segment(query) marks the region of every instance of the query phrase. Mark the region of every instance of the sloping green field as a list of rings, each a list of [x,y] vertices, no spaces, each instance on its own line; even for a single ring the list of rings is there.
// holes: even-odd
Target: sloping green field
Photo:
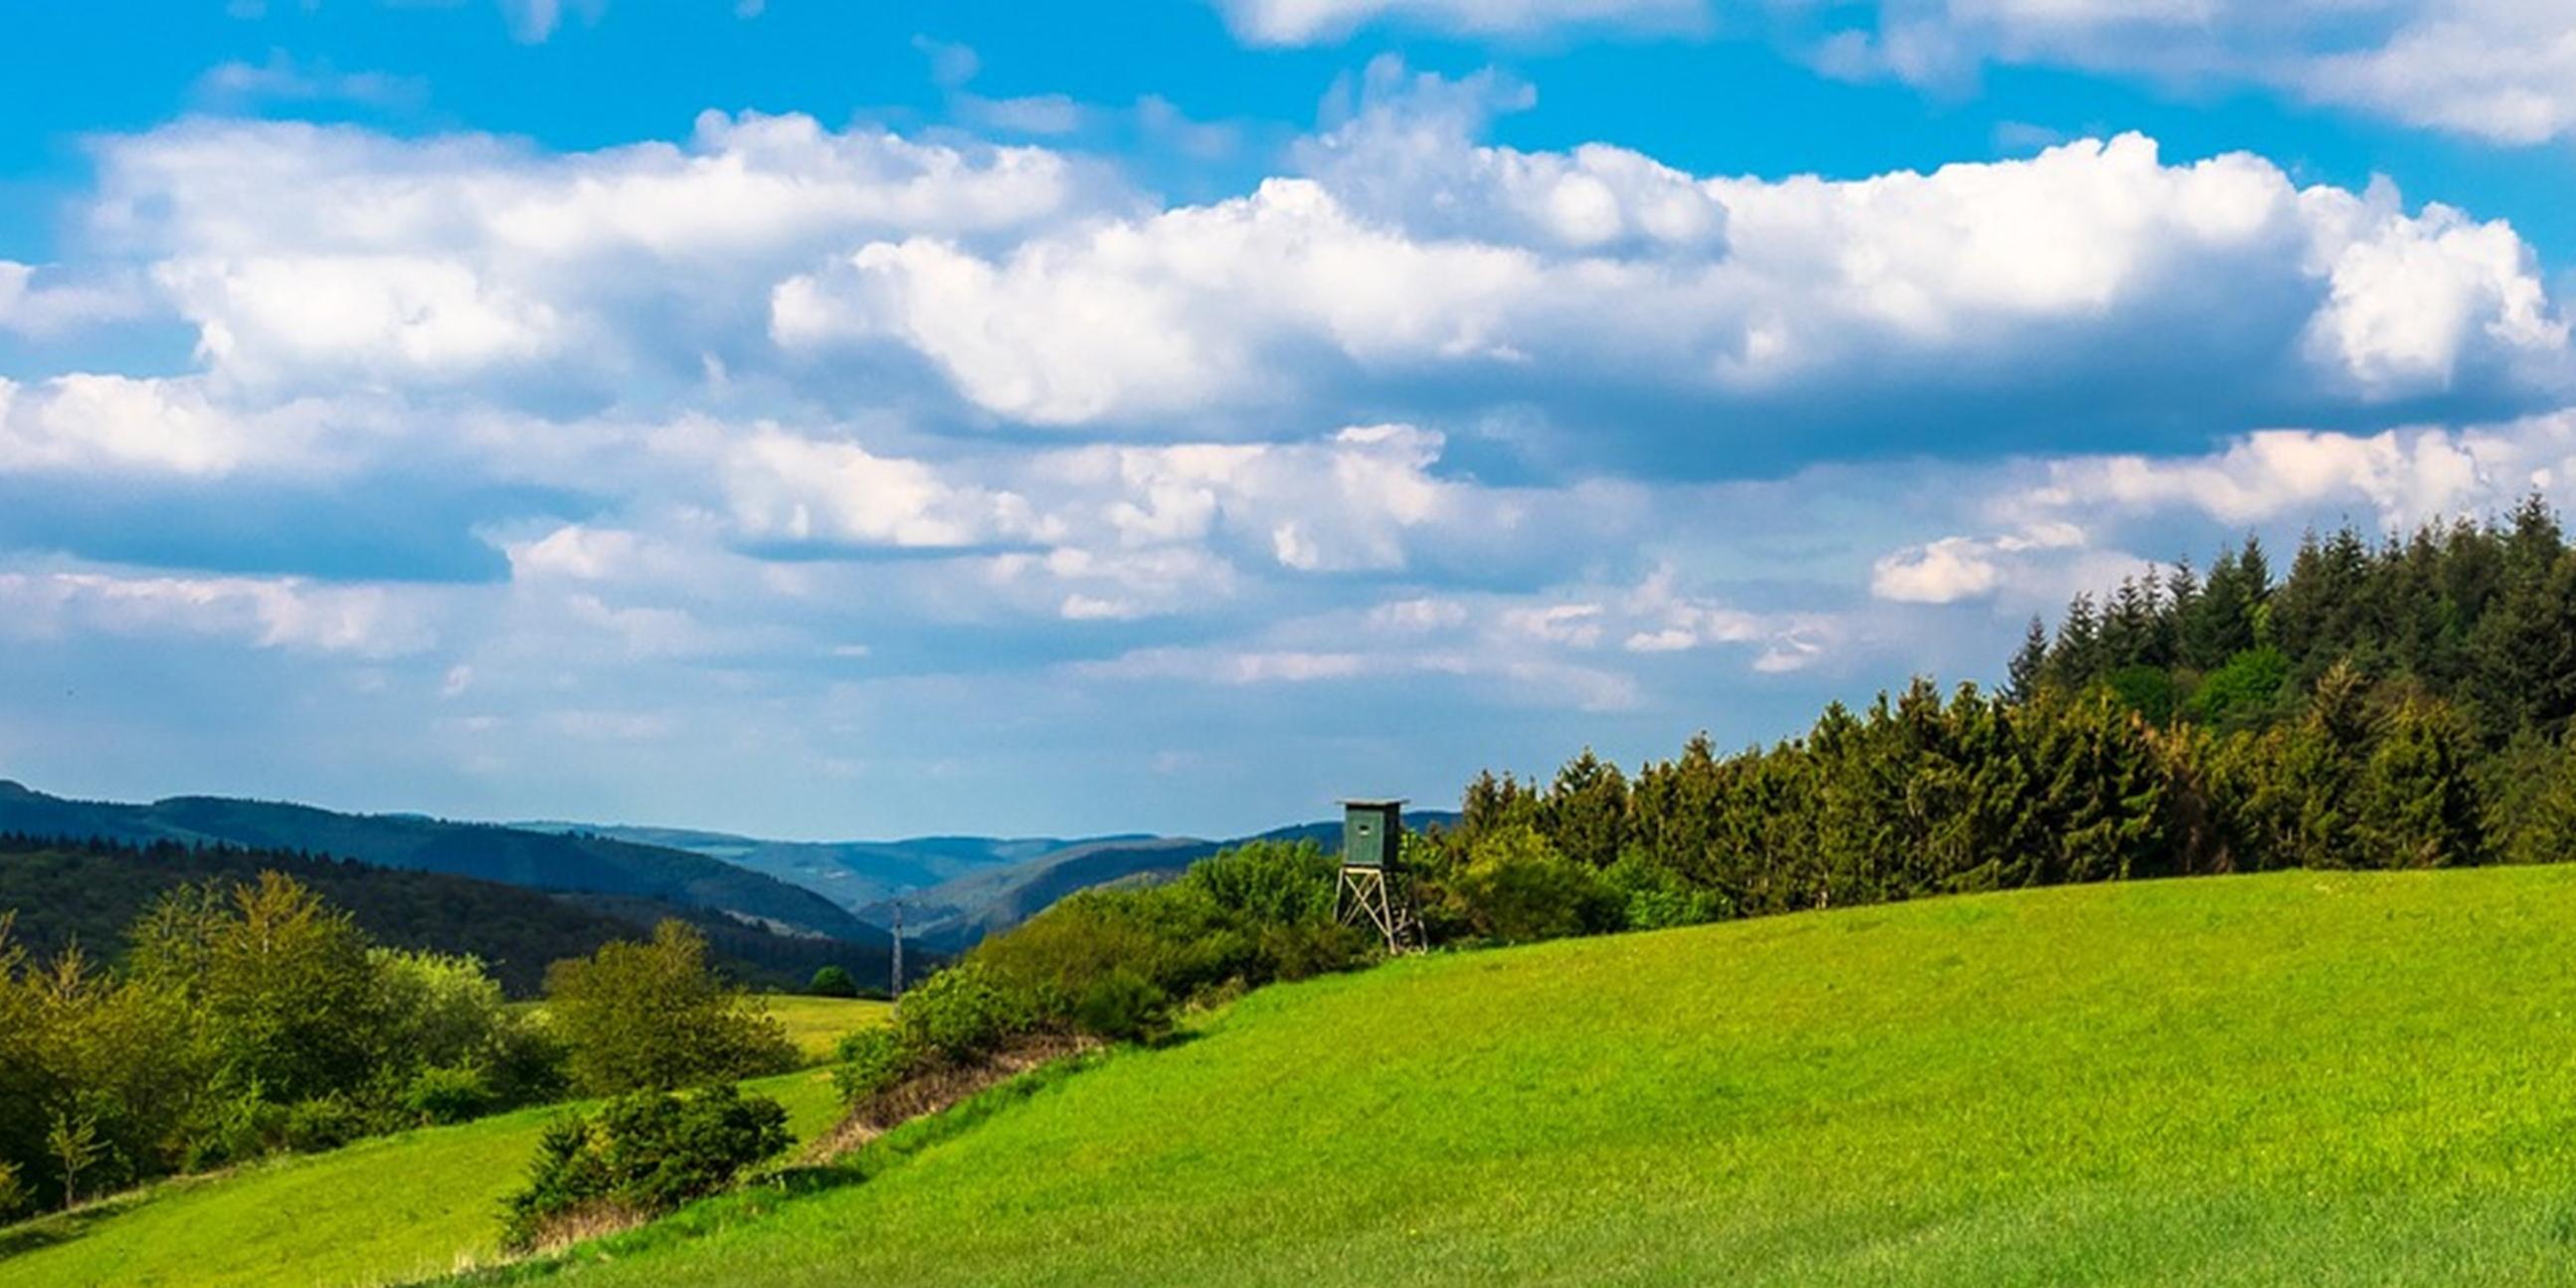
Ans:
[[[646,1230],[564,1276],[586,1285],[1555,1283],[1792,1284],[2504,1284],[2576,1281],[2576,867],[2385,875],[2299,873],[1946,900],[1424,960],[1253,995],[1177,1049],[1123,1056],[1049,1087],[860,1184],[780,1203],[692,1238]]]
[[[428,1129],[365,1141],[325,1154],[280,1159],[217,1176],[168,1182],[72,1215],[0,1230],[0,1284],[15,1288],[189,1285],[366,1285],[416,1280],[496,1257],[501,1201],[522,1184],[550,1109],[531,1109],[454,1127]],[[782,1101],[798,1139],[810,1138],[838,1117],[839,1100],[826,1072],[808,1071],[744,1084]]]
[[[520,1184],[551,1109],[534,1109],[469,1124],[365,1141],[330,1154],[278,1160],[222,1176],[170,1181],[72,1215],[0,1230],[0,1285],[168,1284],[371,1284],[416,1279],[496,1256],[500,1200]],[[807,1059],[820,1063],[845,1033],[887,1021],[889,1006],[878,1001],[781,995],[762,999]],[[809,1072],[747,1084],[785,1103],[798,1139],[810,1138],[837,1118],[839,1105],[827,1074]]]

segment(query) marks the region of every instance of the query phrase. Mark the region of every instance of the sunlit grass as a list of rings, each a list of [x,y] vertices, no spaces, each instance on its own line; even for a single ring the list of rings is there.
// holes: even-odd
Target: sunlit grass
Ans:
[[[551,1109],[534,1109],[466,1124],[368,1140],[325,1154],[275,1160],[224,1175],[167,1182],[87,1213],[0,1229],[0,1283],[15,1288],[84,1285],[354,1285],[411,1281],[496,1257],[501,1200],[521,1183]],[[796,1136],[807,1139],[838,1118],[839,1102],[826,1073],[807,1071],[745,1084],[786,1104]]]
[[[863,1182],[621,1244],[616,1257],[564,1269],[580,1285],[1565,1283],[1778,1284],[2514,1284],[2576,1281],[2576,868],[2381,875],[2300,873],[1956,899],[1424,960],[1255,994],[1177,1048],[1121,1055],[1002,1107]]]
[[[783,1022],[791,1039],[806,1058],[817,1062],[830,1058],[841,1038],[854,1031],[887,1023],[892,1011],[888,1002],[863,999],[844,999],[789,995],[770,995],[761,999],[771,1015]]]
[[[821,1062],[831,1057],[840,1038],[860,1029],[886,1023],[891,1016],[891,1004],[880,1000],[831,998],[786,994],[769,994],[758,997],[759,1003],[786,1027],[790,1039],[807,1061]],[[544,1011],[544,1002],[515,1003],[516,1009],[539,1014]]]

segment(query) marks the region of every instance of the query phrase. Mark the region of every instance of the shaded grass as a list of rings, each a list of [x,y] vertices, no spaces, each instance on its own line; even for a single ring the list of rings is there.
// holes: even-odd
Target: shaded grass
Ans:
[[[2535,1284],[2576,1278],[2576,868],[2415,874],[2290,874],[2057,890],[1866,909],[1429,959],[1252,994],[1178,1048],[1119,1056],[887,1155],[866,1181],[711,1208],[554,1269],[580,1285],[1236,1283],[2233,1284]]]
[[[216,1176],[174,1180],[86,1209],[0,1231],[0,1248],[20,1250],[0,1264],[0,1284],[28,1288],[56,1285],[166,1285],[381,1284],[435,1276],[497,1255],[501,1200],[522,1184],[544,1123],[562,1107],[525,1110],[454,1127],[434,1128],[367,1140],[330,1153],[277,1159]],[[799,1140],[817,1135],[837,1118],[840,1104],[826,1074],[809,1071],[744,1084],[782,1101]]]

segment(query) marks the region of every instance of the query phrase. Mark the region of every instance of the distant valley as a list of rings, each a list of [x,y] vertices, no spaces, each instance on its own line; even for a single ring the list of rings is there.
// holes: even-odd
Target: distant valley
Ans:
[[[1242,840],[1131,833],[1072,838],[936,836],[892,840],[786,841],[697,829],[552,820],[501,824],[449,821],[416,814],[349,814],[290,803],[185,795],[142,804],[74,800],[0,779],[0,834],[127,845],[225,846],[349,860],[379,868],[441,874],[545,893],[588,914],[647,925],[663,916],[678,915],[706,929],[719,948],[778,981],[821,961],[839,960],[870,978],[880,978],[899,902],[905,937],[924,965],[1025,920],[1079,889],[1167,880],[1195,861]],[[1259,834],[1264,838],[1338,843],[1336,820],[1295,824]],[[1410,816],[1417,825],[1455,822],[1453,812],[1429,811]]]
[[[1249,837],[1219,839],[1134,833],[1078,838],[1014,838],[939,836],[883,841],[794,842],[662,827],[582,824],[557,821],[519,823],[515,827],[675,848],[741,866],[823,895],[877,928],[893,926],[899,901],[906,942],[940,953],[959,953],[987,936],[1023,922],[1067,895],[1088,888],[1168,880],[1197,860],[1250,839],[1311,840],[1329,846],[1338,844],[1341,823],[1333,820],[1290,825]],[[1455,811],[1425,811],[1407,816],[1417,826],[1455,823]]]

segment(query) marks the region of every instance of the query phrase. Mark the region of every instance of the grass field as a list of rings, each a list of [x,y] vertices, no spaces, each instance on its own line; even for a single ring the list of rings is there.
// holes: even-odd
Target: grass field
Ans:
[[[444,1274],[466,1260],[490,1260],[496,1251],[500,1201],[521,1183],[551,1109],[535,1109],[450,1128],[429,1129],[366,1141],[326,1154],[281,1159],[220,1176],[169,1182],[73,1215],[0,1230],[0,1283],[15,1288],[87,1285],[358,1285],[400,1282]],[[786,1104],[799,1139],[809,1138],[837,1118],[840,1104],[825,1072],[809,1071],[746,1084]]]
[[[840,1038],[859,1029],[885,1023],[891,1014],[890,1002],[860,999],[842,999],[780,994],[762,997],[770,1014],[784,1023],[790,1037],[807,1059],[818,1062],[830,1058]]]
[[[840,1038],[858,1029],[886,1023],[891,1014],[891,1004],[881,1000],[829,998],[789,994],[765,994],[758,998],[769,1014],[782,1021],[792,1042],[807,1060],[818,1063],[831,1057]],[[543,1002],[513,1003],[516,1008],[532,1012],[543,1012]]]
[[[1778,1285],[2523,1284],[2576,1282],[2576,867],[2385,875],[2299,873],[1956,899],[1430,959],[1253,994],[1176,1048],[1120,1055],[996,1111],[854,1185],[627,1235],[561,1275],[577,1285],[1637,1283]]]

